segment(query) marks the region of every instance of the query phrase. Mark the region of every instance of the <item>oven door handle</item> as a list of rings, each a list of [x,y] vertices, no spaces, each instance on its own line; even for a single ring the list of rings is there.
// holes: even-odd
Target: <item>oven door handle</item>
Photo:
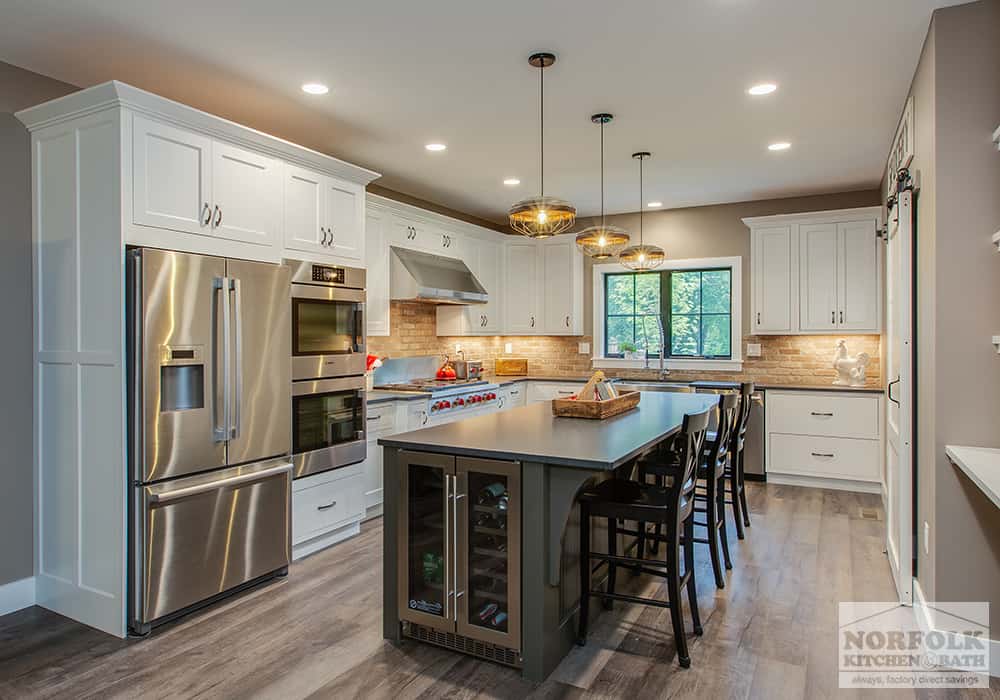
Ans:
[[[364,330],[363,326],[364,320],[364,315],[363,310],[360,305],[354,311],[354,335],[352,343],[352,352],[358,353],[362,351],[362,345],[364,341]]]

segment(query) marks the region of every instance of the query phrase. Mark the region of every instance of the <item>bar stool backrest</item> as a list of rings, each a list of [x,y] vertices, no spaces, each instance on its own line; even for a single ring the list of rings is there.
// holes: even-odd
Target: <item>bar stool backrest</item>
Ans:
[[[741,417],[740,410],[743,400],[741,394],[729,393],[720,395],[718,408],[719,412],[718,425],[716,440],[709,445],[706,464],[710,477],[713,473],[717,477],[724,473],[726,466],[733,435],[736,431],[738,421]]]
[[[732,446],[731,451],[734,457],[742,450],[744,446],[752,400],[752,396],[755,390],[755,385],[751,382],[745,382],[741,384],[740,393],[740,401],[738,418],[731,439]]]
[[[670,500],[678,506],[683,499],[691,500],[696,483],[695,477],[698,464],[703,450],[711,413],[713,409],[708,409],[700,413],[686,414],[683,420],[681,430],[675,439],[674,446],[677,451],[678,464],[683,467],[671,486],[673,493]]]

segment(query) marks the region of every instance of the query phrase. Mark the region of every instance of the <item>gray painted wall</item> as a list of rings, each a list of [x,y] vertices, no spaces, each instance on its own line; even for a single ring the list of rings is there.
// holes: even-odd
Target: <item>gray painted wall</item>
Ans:
[[[28,132],[13,116],[14,111],[75,91],[76,87],[0,62],[0,227],[0,326],[3,330],[3,341],[0,345],[0,449],[0,546],[0,585],[33,575],[33,528],[32,369],[31,232],[30,145]]]
[[[917,579],[928,601],[988,601],[991,605],[991,636],[1000,640],[1000,511],[944,456],[947,443],[1000,448],[1000,406],[995,397],[1000,384],[1000,362],[990,341],[1000,328],[1000,262],[989,238],[1000,226],[1000,158],[990,136],[1000,123],[1000,44],[995,40],[1000,23],[1000,0],[984,0],[935,12],[909,93],[914,97],[915,153],[911,169],[919,174],[920,189],[917,204],[917,377],[918,402],[917,449]],[[924,522],[929,526],[929,548],[924,547]]]

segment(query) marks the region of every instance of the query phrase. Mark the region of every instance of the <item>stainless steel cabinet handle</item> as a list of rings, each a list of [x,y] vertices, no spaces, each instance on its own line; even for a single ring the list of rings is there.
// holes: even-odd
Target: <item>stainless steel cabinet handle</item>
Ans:
[[[811,410],[810,415],[820,417],[832,417],[834,414],[831,412],[820,412],[812,411]]]
[[[205,219],[201,222],[203,226],[207,226],[211,222],[212,216],[212,211],[210,206],[208,202],[205,202],[203,206],[202,213]]]
[[[844,323],[844,315],[843,311],[840,311],[839,313],[839,317],[840,323]]]
[[[833,458],[835,455],[832,453],[822,453],[812,452],[811,455],[815,457],[826,458]]]
[[[570,327],[570,317],[568,314],[565,318],[565,324],[567,328]]]
[[[318,511],[324,511],[332,508],[337,505],[337,501],[335,500],[327,504],[316,507]]]
[[[557,390],[557,393],[561,395],[572,395],[577,393],[571,390]]]
[[[428,415],[426,411],[422,411],[422,420],[421,425],[425,425],[428,421]]]
[[[534,328],[535,324],[535,318],[536,317],[532,316],[530,318],[530,327],[533,328]]]
[[[240,437],[242,418],[243,376],[243,351],[242,328],[242,298],[241,283],[239,279],[232,279],[231,283],[234,294],[235,328],[235,393],[234,424],[231,437],[236,438]]]
[[[326,231],[324,227],[321,227],[320,230],[321,230],[322,236],[321,245],[325,246],[326,244],[327,236]]]
[[[221,208],[217,204],[215,207],[215,214],[216,212],[215,220],[213,225],[216,229],[221,225],[223,216]]]
[[[370,422],[373,421],[377,421],[381,420],[381,415],[377,415],[373,416],[367,416],[366,420]]]
[[[335,235],[332,227],[329,227],[328,230],[329,235],[329,239],[328,246],[333,247],[335,243]]]
[[[900,400],[893,398],[892,391],[893,386],[900,383],[901,380],[898,376],[897,379],[890,382],[887,386],[887,398],[892,402],[898,405]]]
[[[273,467],[254,472],[243,474],[192,486],[180,488],[160,493],[150,493],[149,500],[153,503],[162,503],[227,487],[270,477],[283,473],[289,473],[294,466],[290,463],[285,463]]]
[[[836,318],[835,311],[831,311],[831,323],[836,323]]]

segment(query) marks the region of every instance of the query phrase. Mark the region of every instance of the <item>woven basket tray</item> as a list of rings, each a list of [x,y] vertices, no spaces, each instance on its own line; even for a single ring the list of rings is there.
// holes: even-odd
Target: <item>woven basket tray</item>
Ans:
[[[636,391],[623,392],[616,398],[604,401],[557,399],[552,400],[552,413],[556,416],[603,420],[630,411],[638,406],[641,396],[640,392]]]

